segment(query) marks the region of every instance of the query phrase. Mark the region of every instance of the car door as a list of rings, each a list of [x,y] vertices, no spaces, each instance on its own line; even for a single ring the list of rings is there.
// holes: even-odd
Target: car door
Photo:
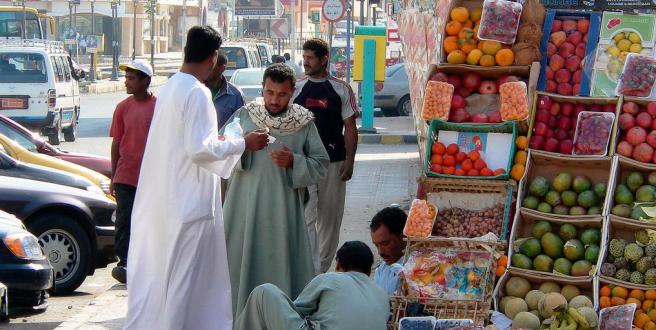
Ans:
[[[76,82],[72,75],[72,70],[70,62],[67,55],[58,56],[58,61],[60,61],[64,76],[64,80],[65,88],[64,87],[66,102],[65,101],[66,107],[62,107],[62,125],[67,127],[71,123],[74,117],[75,101],[76,96],[74,87]]]
[[[70,108],[72,99],[67,96],[70,95],[70,84],[67,84],[66,79],[66,73],[59,55],[51,55],[50,57],[52,65],[54,70],[55,76],[55,80],[56,104],[57,110],[61,110],[65,108]]]

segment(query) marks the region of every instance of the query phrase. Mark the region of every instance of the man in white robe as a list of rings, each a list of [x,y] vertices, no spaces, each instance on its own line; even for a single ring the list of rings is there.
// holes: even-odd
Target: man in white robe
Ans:
[[[128,312],[124,327],[131,330],[214,329],[230,330],[232,326],[231,293],[227,261],[218,176],[227,178],[243,152],[260,150],[266,146],[267,134],[261,131],[250,133],[244,137],[225,141],[219,138],[216,114],[209,89],[203,84],[215,65],[222,40],[215,30],[207,26],[190,28],[188,33],[183,67],[160,90],[144,154],[132,217],[131,237],[128,261]]]

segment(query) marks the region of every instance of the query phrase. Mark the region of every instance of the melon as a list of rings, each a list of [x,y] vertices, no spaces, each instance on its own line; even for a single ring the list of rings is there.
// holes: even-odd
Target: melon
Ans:
[[[514,298],[507,302],[507,303],[505,307],[505,314],[508,318],[512,319],[516,318],[514,317],[521,312],[528,312],[528,307],[526,303],[523,299],[518,298]]]
[[[541,324],[540,319],[535,315],[529,312],[519,312],[513,319],[512,325],[512,329],[527,329],[538,330]]]
[[[578,308],[578,311],[585,317],[588,322],[588,323],[592,329],[596,328],[598,325],[599,321],[598,317],[596,313],[592,307],[586,307],[588,306],[584,307]]]
[[[593,304],[589,298],[585,296],[580,295],[575,297],[570,301],[569,306],[577,309],[583,307],[593,307]]]
[[[541,298],[544,297],[544,293],[538,290],[532,290],[526,295],[525,300],[530,310],[536,310],[538,309],[538,305]]]
[[[560,286],[557,283],[553,282],[545,282],[540,285],[539,290],[540,291],[546,294],[554,292],[559,293],[561,290]]]
[[[507,303],[507,302],[516,297],[509,296],[505,296],[500,300],[499,305],[499,310],[501,313],[505,313],[505,306]]]
[[[529,281],[523,278],[517,277],[511,277],[507,282],[505,286],[506,295],[524,299],[526,295],[530,290],[531,286]]]
[[[567,284],[569,285],[562,286],[564,287],[561,289],[561,293],[566,299],[568,301],[572,300],[576,296],[580,295],[580,290],[576,286]]]
[[[551,292],[546,294],[540,301],[539,306],[539,310],[541,314],[544,318],[548,318],[552,316],[556,313],[554,309],[562,305],[566,305],[567,301],[563,295],[559,293],[555,292]]]

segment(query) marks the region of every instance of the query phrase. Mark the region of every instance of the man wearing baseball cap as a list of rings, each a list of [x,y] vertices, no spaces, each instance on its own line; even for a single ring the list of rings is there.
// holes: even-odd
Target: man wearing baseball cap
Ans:
[[[118,282],[126,283],[126,268],[130,236],[131,216],[141,164],[151,121],[153,116],[156,99],[148,90],[153,74],[153,69],[147,61],[139,59],[127,64],[119,65],[120,70],[125,71],[125,83],[126,91],[130,96],[117,105],[110,130],[110,135],[113,139],[111,149],[112,176],[111,189],[117,203],[115,229],[115,248],[120,263],[112,270],[112,275]]]

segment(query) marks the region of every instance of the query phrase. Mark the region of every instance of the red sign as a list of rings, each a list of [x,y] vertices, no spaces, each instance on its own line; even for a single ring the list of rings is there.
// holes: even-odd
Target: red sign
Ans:
[[[0,99],[0,109],[26,109],[27,107],[27,103],[25,99],[21,98],[4,98]]]
[[[324,19],[330,22],[336,22],[341,20],[345,16],[346,10],[346,6],[343,0],[324,0],[322,7],[322,12]]]
[[[394,42],[401,41],[398,29],[393,29],[391,28],[387,30],[387,40],[390,42]]]

